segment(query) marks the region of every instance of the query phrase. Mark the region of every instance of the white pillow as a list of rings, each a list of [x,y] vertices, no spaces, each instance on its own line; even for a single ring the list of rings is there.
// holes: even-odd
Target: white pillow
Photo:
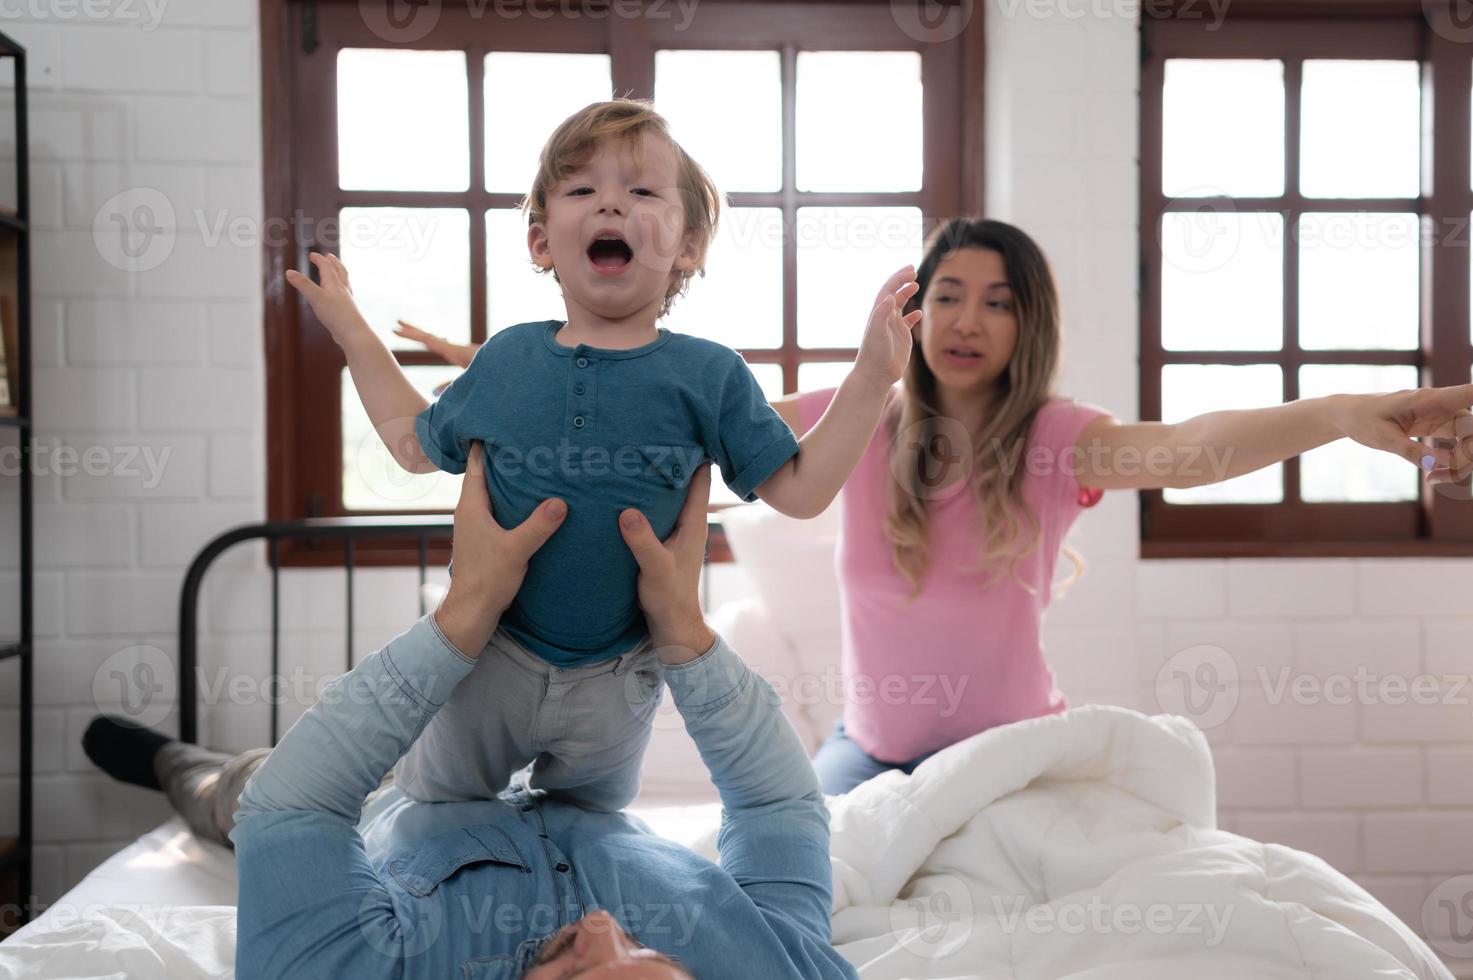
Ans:
[[[798,520],[784,515],[759,502],[721,511],[721,521],[735,559],[747,573],[766,614],[791,645],[802,686],[794,690],[803,704],[811,726],[821,736],[826,736],[842,710],[842,684],[840,674],[840,600],[833,558],[840,528],[839,506],[836,502],[813,520]]]

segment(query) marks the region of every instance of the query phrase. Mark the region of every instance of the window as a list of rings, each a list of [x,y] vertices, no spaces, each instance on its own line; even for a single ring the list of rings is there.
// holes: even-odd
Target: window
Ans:
[[[1143,20],[1141,139],[1141,416],[1170,422],[1215,409],[1259,407],[1338,392],[1373,392],[1470,380],[1468,224],[1473,205],[1470,165],[1470,56],[1454,33],[1424,19],[1422,5],[1409,2],[1379,17],[1305,16],[1332,5],[1297,4],[1294,17],[1257,16],[1266,4],[1217,24],[1185,16]],[[1473,537],[1464,501],[1424,489],[1413,467],[1343,439],[1286,462],[1214,486],[1143,494],[1143,554],[1147,557],[1229,555],[1382,555],[1454,553]]]
[[[262,22],[266,44],[267,215],[295,215],[296,238],[268,254],[269,512],[273,518],[438,512],[453,508],[461,477],[405,474],[387,455],[357,401],[339,349],[280,277],[286,267],[305,268],[309,249],[337,251],[351,269],[359,306],[420,390],[429,393],[458,372],[392,332],[400,318],[462,342],[477,342],[514,323],[563,315],[557,284],[530,268],[519,202],[532,181],[538,151],[554,126],[573,110],[616,93],[654,99],[678,138],[712,173],[728,200],[704,279],[697,279],[662,324],[739,349],[769,395],[837,383],[852,360],[875,289],[894,268],[919,259],[928,224],[980,206],[980,18],[961,20],[971,5],[955,5],[942,20],[903,17],[892,2],[804,3],[704,2],[686,22],[667,4],[632,19],[629,6],[561,3],[544,17],[503,4],[433,5],[419,27],[375,16],[372,2],[283,3]],[[389,541],[377,561],[413,559],[412,548]],[[721,485],[712,504],[733,500]]]

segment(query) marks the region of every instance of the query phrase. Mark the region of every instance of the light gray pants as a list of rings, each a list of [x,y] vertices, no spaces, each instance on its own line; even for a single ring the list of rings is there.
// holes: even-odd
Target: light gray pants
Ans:
[[[627,654],[591,665],[560,668],[543,661],[498,628],[469,675],[459,683],[393,772],[396,785],[409,797],[423,801],[458,801],[493,798],[510,785],[513,776],[530,765],[525,785],[591,810],[618,811],[630,803],[638,792],[642,762],[663,690],[663,675],[649,637]]]
[[[271,752],[271,748],[254,748],[235,755],[212,751],[191,743],[172,741],[161,747],[153,759],[155,773],[172,806],[197,836],[234,848],[229,836],[239,797],[250,777]],[[393,772],[383,777],[378,788],[371,792],[365,800],[365,806],[385,789],[393,785]]]

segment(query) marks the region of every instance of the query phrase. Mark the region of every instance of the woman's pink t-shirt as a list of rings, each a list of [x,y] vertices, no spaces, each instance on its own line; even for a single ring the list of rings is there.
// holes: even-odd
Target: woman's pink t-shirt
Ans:
[[[840,495],[841,528],[835,561],[841,599],[842,665],[845,677],[844,730],[866,753],[885,762],[905,762],[998,725],[1059,712],[1067,706],[1044,655],[1041,630],[1061,541],[1081,510],[1098,502],[1100,492],[1081,488],[1074,477],[1075,446],[1083,427],[1106,412],[1068,399],[1052,399],[1037,413],[1026,447],[1015,463],[1027,467],[1022,492],[1043,532],[1038,547],[1018,564],[1017,576],[1034,587],[1032,595],[1006,574],[989,584],[977,567],[982,543],[980,522],[971,490],[960,483],[938,494],[929,503],[930,561],[915,600],[909,600],[910,585],[896,569],[883,530],[888,508],[890,426],[883,421]],[[803,432],[814,426],[833,398],[834,388],[802,394],[799,404]]]

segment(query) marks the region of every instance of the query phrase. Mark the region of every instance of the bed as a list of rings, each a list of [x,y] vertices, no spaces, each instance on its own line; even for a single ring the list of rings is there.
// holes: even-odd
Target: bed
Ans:
[[[830,802],[832,829],[834,943],[867,980],[992,978],[1096,980],[1239,980],[1391,978],[1451,980],[1452,975],[1423,941],[1364,890],[1311,854],[1242,838],[1216,828],[1215,774],[1206,738],[1185,719],[1093,705],[988,731],[938,753],[907,776],[891,771]],[[115,855],[0,947],[0,977],[229,977],[233,963],[235,872],[230,850],[197,839],[175,818],[149,832]],[[785,697],[783,709],[811,750],[826,731],[838,706],[799,696],[795,679],[825,669],[827,617],[813,615],[814,599],[758,576],[756,596],[726,604],[711,615],[713,624]],[[645,792],[634,810],[656,831],[712,857],[718,815],[705,774],[675,715],[658,720],[646,764]],[[826,560],[823,521],[809,523],[807,539],[767,511],[726,516],[728,538],[736,555],[781,552],[784,571],[829,589],[832,579],[815,573]],[[808,604],[800,617],[810,631],[800,644],[777,625],[782,602]],[[181,624],[192,631],[188,597],[202,574],[190,569]],[[181,672],[193,668],[192,637],[181,632]]]

